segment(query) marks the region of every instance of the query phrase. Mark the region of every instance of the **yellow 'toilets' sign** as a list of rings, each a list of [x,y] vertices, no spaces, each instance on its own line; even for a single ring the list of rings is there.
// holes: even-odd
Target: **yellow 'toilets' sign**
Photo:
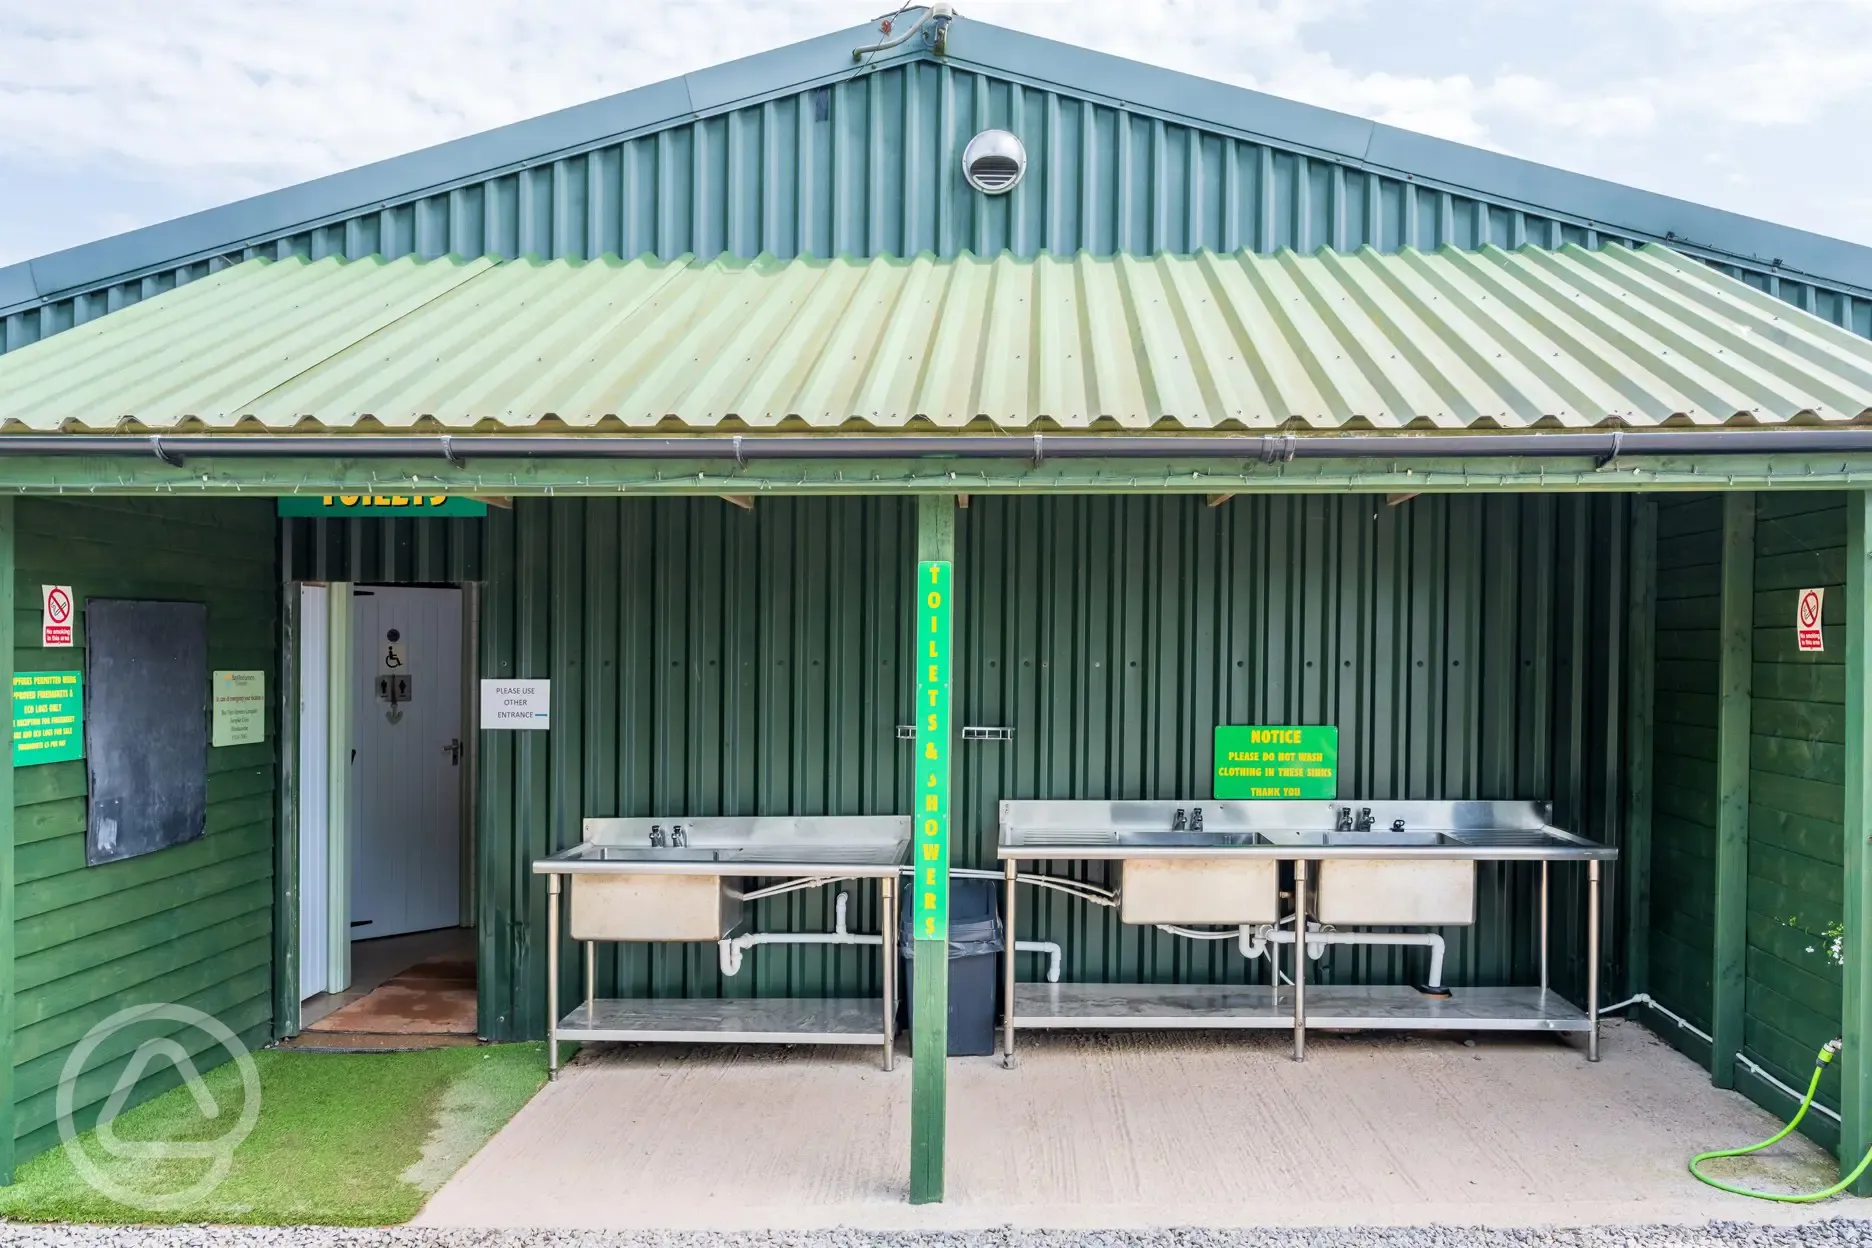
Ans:
[[[488,505],[482,500],[446,495],[360,494],[355,495],[305,496],[281,497],[278,501],[278,515],[292,517],[316,517],[354,514],[480,516],[486,515]]]

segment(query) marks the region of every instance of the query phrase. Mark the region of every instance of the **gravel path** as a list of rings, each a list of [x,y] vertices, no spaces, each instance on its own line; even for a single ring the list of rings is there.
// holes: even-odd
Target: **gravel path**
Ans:
[[[1539,1228],[1487,1229],[1453,1227],[1220,1230],[912,1232],[838,1230],[770,1233],[515,1231],[481,1231],[441,1228],[350,1229],[346,1228],[134,1227],[122,1228],[0,1225],[0,1248],[1524,1248],[1534,1244],[1546,1248],[1872,1248],[1872,1221],[1828,1220],[1791,1227],[1725,1222],[1694,1226],[1648,1225],[1566,1229]]]

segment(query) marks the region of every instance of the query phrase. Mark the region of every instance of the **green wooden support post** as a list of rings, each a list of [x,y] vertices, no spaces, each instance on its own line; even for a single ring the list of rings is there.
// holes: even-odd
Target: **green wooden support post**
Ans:
[[[1652,771],[1655,725],[1657,553],[1657,508],[1654,500],[1643,496],[1633,499],[1630,536],[1625,763],[1625,837],[1620,862],[1625,880],[1627,947],[1625,996],[1647,992],[1649,981],[1649,934],[1651,915],[1651,867]]]
[[[1752,493],[1732,492],[1725,495],[1720,592],[1720,637],[1714,962],[1712,980],[1712,1080],[1718,1087],[1734,1087],[1735,1056],[1741,1048],[1745,1007],[1745,984],[1750,730],[1752,683],[1752,636],[1756,499]]]
[[[11,496],[0,497],[0,676],[9,692],[5,721],[9,761],[0,771],[0,1185],[12,1183],[16,1156],[14,1048],[16,1001],[15,889],[16,885],[14,783],[11,744],[12,687],[16,641],[16,500]]]
[[[1872,738],[1872,679],[1867,675],[1872,653],[1872,491],[1849,492],[1845,622],[1846,637],[1843,954],[1841,1125],[1838,1156],[1843,1167],[1855,1165],[1872,1143],[1872,940],[1872,808]],[[1872,1195],[1871,1173],[1854,1186],[1855,1195]]]
[[[953,740],[951,711],[953,592],[956,517],[953,497],[941,495],[919,498],[913,669],[915,673],[915,755],[913,809],[912,879],[908,897],[913,919],[914,972],[910,1203],[931,1203],[943,1200],[946,1140],[947,981],[951,759]]]

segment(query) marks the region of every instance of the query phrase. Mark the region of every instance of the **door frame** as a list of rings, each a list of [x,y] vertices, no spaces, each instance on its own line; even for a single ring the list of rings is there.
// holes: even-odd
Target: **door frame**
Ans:
[[[304,904],[300,866],[303,837],[301,802],[303,785],[323,781],[327,846],[325,862],[329,887],[326,899],[328,975],[324,991],[337,991],[350,982],[350,792],[348,756],[353,744],[352,682],[356,671],[352,651],[353,590],[360,585],[459,590],[462,613],[461,711],[464,754],[461,781],[462,926],[476,929],[479,749],[474,692],[479,668],[479,587],[475,582],[287,581],[282,584],[280,649],[282,673],[276,698],[276,814],[273,1007],[275,1039],[291,1038],[301,1031],[301,972],[299,946]],[[308,775],[302,766],[304,697],[305,629],[302,588],[321,585],[327,590],[322,681],[326,715],[324,776]]]

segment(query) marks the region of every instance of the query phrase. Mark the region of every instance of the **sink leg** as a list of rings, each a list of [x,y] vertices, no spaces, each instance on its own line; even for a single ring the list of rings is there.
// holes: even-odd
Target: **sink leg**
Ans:
[[[1307,861],[1295,860],[1294,913],[1295,926],[1293,987],[1294,995],[1294,1061],[1305,1061],[1305,1012],[1307,895],[1309,871]]]
[[[551,873],[547,878],[547,963],[548,1067],[549,1079],[557,1079],[559,1063],[558,1057],[559,989],[558,985],[560,908],[562,877]]]
[[[1544,995],[1549,987],[1549,932],[1550,862],[1543,860],[1540,865],[1539,934],[1539,957],[1540,989]]]
[[[1009,858],[1004,867],[1005,878],[1004,889],[1005,936],[1003,958],[1003,1063],[1005,1068],[1013,1068],[1015,1064],[1015,1029],[1014,1022],[1017,932],[1016,917],[1017,861]]]
[[[895,1025],[898,959],[897,878],[890,876],[880,878],[880,909],[883,931],[882,950],[883,1024],[884,1042],[883,1069],[888,1072],[894,1069]]]
[[[1599,975],[1601,920],[1601,863],[1596,859],[1588,862],[1587,970],[1586,996],[1589,1026],[1588,1035],[1588,1061],[1597,1062],[1600,1058],[1599,997]]]
[[[587,1016],[586,1021],[588,1027],[592,1024],[595,1012],[595,997],[596,963],[595,942],[585,941],[583,945],[584,997]]]

